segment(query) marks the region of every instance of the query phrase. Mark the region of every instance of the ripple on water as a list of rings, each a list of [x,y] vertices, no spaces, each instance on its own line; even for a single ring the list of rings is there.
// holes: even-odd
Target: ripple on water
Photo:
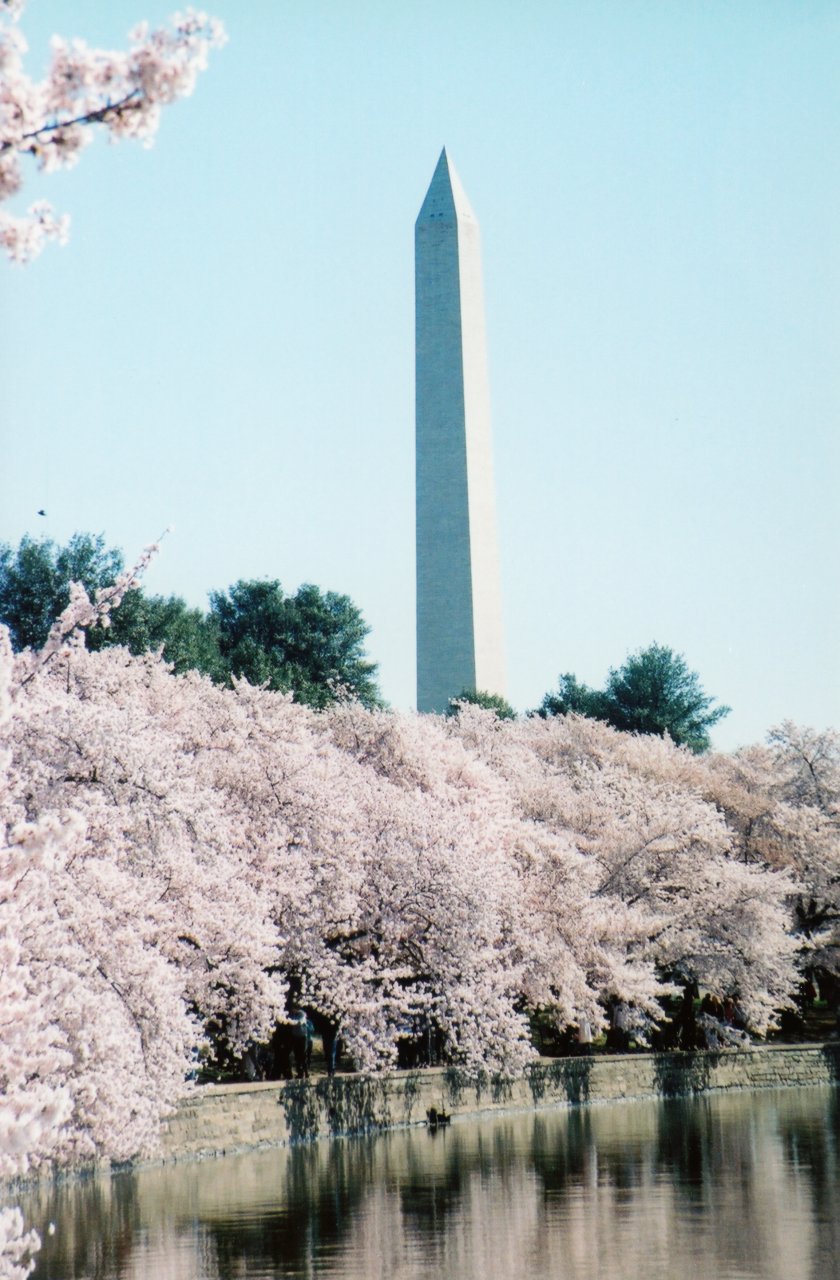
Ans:
[[[414,1130],[122,1174],[32,1191],[23,1202],[29,1221],[40,1228],[55,1220],[56,1234],[46,1238],[35,1280],[275,1280],[279,1277],[338,1280],[621,1280],[819,1280],[840,1273],[840,1091],[816,1088],[755,1094],[743,1093],[462,1121],[436,1136]]]

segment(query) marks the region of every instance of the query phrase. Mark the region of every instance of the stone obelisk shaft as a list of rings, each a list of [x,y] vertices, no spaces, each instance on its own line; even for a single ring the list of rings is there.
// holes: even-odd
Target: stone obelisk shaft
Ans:
[[[416,335],[416,529],[417,551],[417,705],[419,711],[445,712],[451,698],[468,688],[504,695],[505,682],[479,227],[459,180],[443,150],[415,226]]]

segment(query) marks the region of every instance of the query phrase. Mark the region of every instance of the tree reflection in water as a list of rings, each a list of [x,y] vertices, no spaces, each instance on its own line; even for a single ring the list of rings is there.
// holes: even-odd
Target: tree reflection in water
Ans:
[[[26,1214],[37,1226],[56,1221],[56,1235],[47,1238],[35,1277],[146,1280],[255,1280],[259,1277],[424,1278],[527,1280],[648,1280],[690,1273],[692,1280],[751,1277],[767,1280],[820,1280],[840,1270],[840,1093],[820,1088],[538,1113],[459,1123],[434,1135],[414,1130],[124,1174],[40,1189],[27,1197]]]

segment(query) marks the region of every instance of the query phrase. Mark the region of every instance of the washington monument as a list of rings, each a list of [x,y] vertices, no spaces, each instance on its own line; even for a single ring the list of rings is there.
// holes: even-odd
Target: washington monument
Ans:
[[[476,689],[505,696],[505,681],[479,226],[444,148],[415,225],[416,386],[417,707],[420,712],[443,712],[461,691]]]

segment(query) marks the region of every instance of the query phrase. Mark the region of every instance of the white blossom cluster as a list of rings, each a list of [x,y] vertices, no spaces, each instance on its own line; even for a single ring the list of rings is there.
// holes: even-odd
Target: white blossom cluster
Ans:
[[[35,83],[23,67],[28,44],[17,26],[24,0],[2,0],[0,7],[0,203],[20,193],[24,183],[23,161],[30,160],[44,173],[73,166],[100,127],[112,141],[131,136],[150,146],[158,127],[162,107],[192,93],[198,74],[207,67],[209,51],[225,44],[223,24],[192,8],[173,16],[171,29],[150,30],[147,23],[140,23],[131,31],[128,51],[93,49],[82,40],[53,37],[51,63],[45,79]],[[56,215],[48,203],[39,199],[22,216],[0,211],[0,245],[11,259],[21,264],[33,260],[48,239],[66,241],[69,225],[67,215]]]
[[[17,1207],[2,1207],[0,1211],[0,1276],[5,1280],[25,1280],[34,1268],[36,1255],[41,1246],[41,1240],[37,1231],[33,1229],[26,1230],[22,1211]]]

